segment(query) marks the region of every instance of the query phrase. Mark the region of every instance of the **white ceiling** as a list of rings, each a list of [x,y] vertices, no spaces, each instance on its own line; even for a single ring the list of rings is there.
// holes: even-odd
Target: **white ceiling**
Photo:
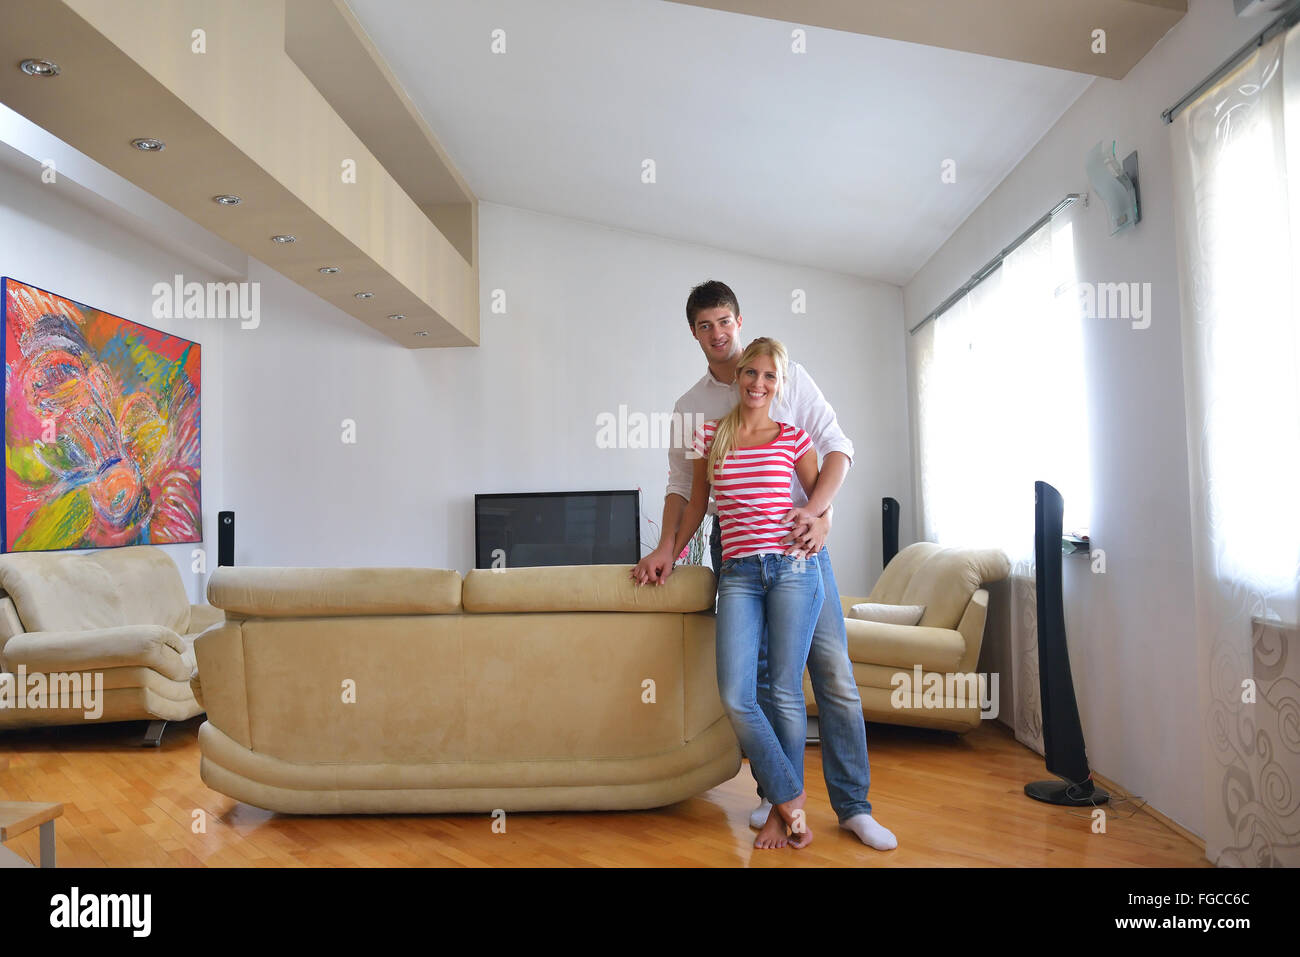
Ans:
[[[904,285],[1080,95],[1093,77],[1034,65],[845,32],[807,28],[807,54],[791,53],[792,24],[654,0],[348,0],[350,6],[480,199]],[[956,160],[956,184],[941,183],[941,163]],[[641,183],[642,161],[655,160],[657,183]],[[491,53],[492,31],[505,30],[506,54]]]

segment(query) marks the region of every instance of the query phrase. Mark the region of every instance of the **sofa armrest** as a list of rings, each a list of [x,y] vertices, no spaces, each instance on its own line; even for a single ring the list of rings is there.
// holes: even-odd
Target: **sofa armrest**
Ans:
[[[977,667],[985,628],[989,596],[988,591],[982,588],[975,591],[956,628],[965,641],[965,651],[957,671],[966,672],[974,671]]]
[[[148,667],[172,680],[189,681],[194,669],[183,657],[188,647],[173,630],[157,625],[128,625],[108,628],[66,632],[31,632],[15,636],[5,645],[5,662],[10,671],[24,665],[29,672],[51,673],[94,670],[121,667]]]
[[[189,682],[190,688],[197,704],[201,708],[206,712],[206,708],[203,701],[201,681],[197,667]]]
[[[689,613],[682,616],[683,630],[684,738],[689,742],[725,716],[717,684],[715,633],[716,618],[710,613]]]
[[[225,614],[223,610],[207,604],[191,605],[191,615],[189,627],[187,633],[193,635],[197,635],[208,628],[225,620]]]
[[[228,621],[208,629],[193,641],[197,670],[190,684],[194,696],[206,713],[208,722],[244,747],[252,749],[247,693],[242,624],[238,621]]]
[[[0,671],[4,670],[4,650],[9,639],[16,635],[23,633],[24,628],[17,614],[16,608],[11,597],[0,591]]]

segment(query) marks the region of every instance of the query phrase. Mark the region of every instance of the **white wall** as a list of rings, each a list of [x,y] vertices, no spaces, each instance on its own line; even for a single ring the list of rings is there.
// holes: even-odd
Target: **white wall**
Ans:
[[[263,281],[263,323],[257,330],[230,329],[226,343],[227,473],[223,506],[236,509],[238,563],[273,565],[429,565],[466,571],[473,566],[473,494],[478,493],[641,487],[643,514],[659,521],[666,475],[665,450],[597,448],[596,417],[626,404],[632,412],[670,411],[674,400],[706,370],[703,358],[685,323],[684,303],[691,286],[710,277],[729,282],[741,302],[745,340],[763,334],[781,338],[827,394],[857,449],[855,466],[838,498],[831,545],[842,590],[864,594],[880,572],[879,501],[886,494],[911,502],[901,295],[896,287],[485,203],[480,209],[481,345],[475,348],[406,351],[254,262],[250,278]],[[807,315],[791,314],[791,293],[796,287],[807,292]],[[507,314],[490,312],[493,289],[505,291]],[[342,442],[342,420],[356,421],[357,444]]]
[[[43,184],[40,165],[0,142],[0,273],[82,303],[202,344],[201,391],[203,545],[176,545],[163,547],[177,564],[192,602],[202,602],[206,576],[193,573],[192,549],[205,547],[213,565],[216,559],[216,515],[222,496],[222,322],[215,320],[153,318],[153,285],[181,273],[187,281],[207,282],[223,279],[177,253],[177,247],[165,249],[102,215],[103,205],[87,196],[81,188],[66,180]]]
[[[1077,369],[1061,369],[1062,386],[1085,389],[1088,397],[1094,510],[1091,521],[1092,546],[1106,551],[1107,573],[1095,576],[1081,559],[1065,561],[1067,628],[1073,674],[1092,768],[1139,795],[1192,832],[1203,833],[1200,726],[1190,545],[1189,477],[1168,130],[1159,115],[1266,23],[1267,19],[1235,19],[1227,0],[1190,0],[1188,14],[1122,81],[1098,79],[904,289],[906,324],[912,327],[989,258],[1068,193],[1088,191],[1083,158],[1094,142],[1116,140],[1119,157],[1137,148],[1143,221],[1133,230],[1110,238],[1101,202],[1077,213],[1075,239],[1079,280],[1094,282],[1151,282],[1153,307],[1150,328],[1138,331],[1118,318],[1085,321],[1085,362]],[[1014,427],[1014,410],[997,410],[980,417],[979,427]],[[915,382],[910,383],[910,406],[915,410]]]

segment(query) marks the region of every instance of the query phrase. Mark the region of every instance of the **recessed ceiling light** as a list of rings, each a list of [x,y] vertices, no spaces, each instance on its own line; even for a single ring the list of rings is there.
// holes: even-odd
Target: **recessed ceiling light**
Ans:
[[[224,206],[234,206],[238,205],[242,202],[241,197],[231,194],[222,194],[213,197],[214,202]]]
[[[355,298],[363,300],[367,300],[374,297],[374,293],[367,291],[363,291],[355,293]]]
[[[332,275],[339,273],[342,268],[335,266],[324,266],[317,269],[321,274]]]
[[[291,244],[296,242],[296,237],[289,234],[278,234],[271,237],[272,241],[278,244]]]
[[[387,319],[396,321],[403,320],[407,317],[403,314],[390,314]]]
[[[160,152],[165,149],[165,142],[154,138],[136,138],[131,141],[131,145],[137,149],[146,152]]]
[[[422,330],[414,332],[414,335],[420,337],[426,337],[430,334],[427,331]]]
[[[42,77],[58,76],[62,69],[55,63],[45,59],[33,58],[23,60],[20,65],[21,70],[29,76]]]

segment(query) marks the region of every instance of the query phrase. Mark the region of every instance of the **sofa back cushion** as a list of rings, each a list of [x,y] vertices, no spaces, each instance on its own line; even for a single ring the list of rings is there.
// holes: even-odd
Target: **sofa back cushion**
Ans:
[[[397,567],[345,568],[269,567],[219,567],[208,581],[207,596],[212,607],[223,609],[228,620],[258,618],[296,618],[353,617],[363,615],[454,615],[461,611],[461,578],[455,570]]]
[[[945,547],[929,542],[918,542],[900,551],[888,564],[869,597],[869,601],[899,605],[925,605],[925,611],[919,622],[920,626],[955,629],[974,593],[982,584],[1001,580],[1010,573],[1010,563],[1002,550]]]
[[[84,556],[105,570],[113,580],[120,599],[127,624],[159,625],[183,635],[188,631],[191,608],[177,565],[162,549],[152,546],[132,546],[98,551]]]
[[[472,570],[466,576],[464,586],[464,610],[471,613],[606,612],[660,612],[683,613],[711,610],[714,606],[715,580],[712,571],[702,566],[678,567],[663,586],[651,585],[639,586],[631,580],[631,565],[585,565],[581,566],[552,566]]]
[[[0,586],[11,598],[25,631],[78,631],[129,625],[115,581],[107,570],[87,556],[67,553],[15,553],[0,556]]]

